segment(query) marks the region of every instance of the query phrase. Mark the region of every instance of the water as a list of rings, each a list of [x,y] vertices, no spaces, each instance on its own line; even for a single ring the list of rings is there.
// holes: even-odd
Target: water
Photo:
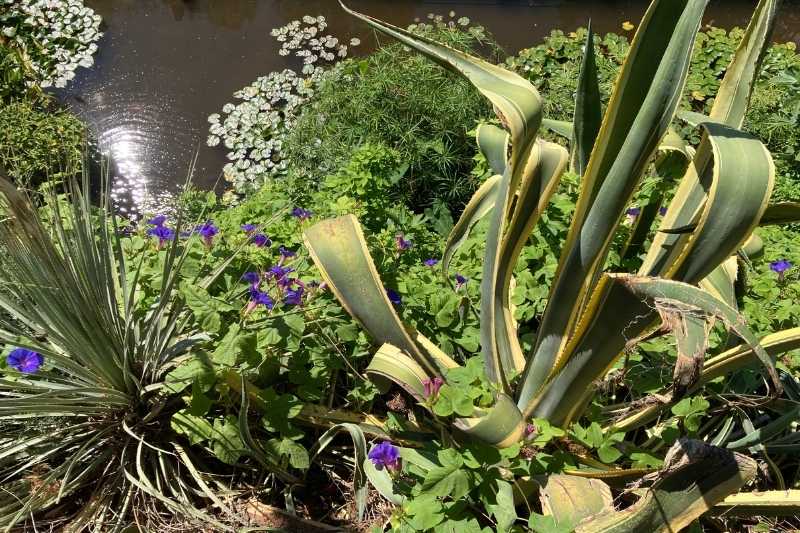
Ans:
[[[361,37],[363,53],[375,44],[375,36],[358,21],[344,14],[335,0],[86,0],[104,19],[104,33],[93,69],[81,69],[72,85],[57,96],[89,124],[102,150],[114,156],[115,189],[122,211],[147,209],[173,194],[185,182],[193,156],[198,155],[192,181],[204,190],[219,187],[221,169],[225,161],[225,148],[206,148],[207,116],[219,111],[226,102],[232,101],[232,93],[270,71],[297,66],[291,58],[277,56],[277,43],[268,32],[306,14],[327,16],[329,24],[328,32],[341,38]],[[350,0],[353,8],[402,26],[433,12],[445,14],[452,10],[486,26],[509,53],[537,43],[554,28],[571,30],[591,19],[597,32],[620,31],[623,20],[638,23],[648,2],[641,0],[476,0],[470,1]],[[713,0],[707,12],[706,23],[724,27],[747,24],[756,0]],[[800,42],[800,0],[785,0],[778,17],[775,40]]]

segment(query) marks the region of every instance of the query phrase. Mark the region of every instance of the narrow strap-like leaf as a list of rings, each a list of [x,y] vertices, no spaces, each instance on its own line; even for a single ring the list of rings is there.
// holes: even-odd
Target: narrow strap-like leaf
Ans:
[[[493,174],[501,175],[505,172],[508,161],[510,138],[508,132],[496,126],[484,123],[479,125],[476,131],[476,140],[478,148],[486,159]]]
[[[570,162],[571,170],[579,176],[584,174],[602,123],[602,108],[595,57],[593,33],[590,20],[588,25],[583,57],[579,74],[573,119],[573,142]]]
[[[539,331],[534,352],[528,359],[519,395],[519,406],[524,409],[550,377],[598,277],[622,214],[652,155],[666,132],[680,100],[688,71],[693,44],[707,0],[655,1],[650,5],[635,36],[604,117],[602,126],[581,185],[581,190]]]
[[[408,333],[390,302],[368,250],[360,225],[354,216],[348,215],[320,222],[304,231],[304,238],[307,249],[337,298],[349,314],[364,326],[377,343],[388,343],[396,346],[406,352],[431,375],[439,373],[436,363],[424,356]]]
[[[537,141],[536,148],[538,155],[529,159],[533,167],[525,166],[520,190],[513,215],[503,240],[499,263],[500,267],[494,300],[495,335],[497,340],[497,347],[503,367],[507,377],[522,371],[525,365],[525,358],[519,343],[515,322],[510,305],[510,290],[514,269],[522,249],[556,189],[567,164],[568,154],[564,148],[554,143]]]
[[[471,199],[465,207],[458,221],[449,234],[442,260],[442,268],[445,278],[449,278],[449,267],[453,257],[469,236],[472,229],[485,215],[491,211],[494,205],[496,192],[502,178],[500,175],[495,175],[486,180],[473,195]]]

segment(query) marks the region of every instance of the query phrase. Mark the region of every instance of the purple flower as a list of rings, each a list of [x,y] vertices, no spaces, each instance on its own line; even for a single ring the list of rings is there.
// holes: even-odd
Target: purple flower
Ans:
[[[24,373],[34,373],[38,371],[44,362],[43,356],[37,352],[22,348],[16,348],[8,354],[6,361],[8,365],[18,371]]]
[[[244,274],[241,279],[251,284],[251,286],[256,287],[258,286],[261,280],[261,277],[259,273],[250,271]]]
[[[253,224],[244,224],[240,226],[243,231],[249,235],[253,233],[257,230],[257,225]]]
[[[438,394],[439,390],[444,383],[441,377],[436,376],[432,379],[427,379],[423,380],[424,394],[426,398],[430,398],[434,397]]]
[[[299,207],[295,207],[292,211],[291,214],[293,217],[298,218],[301,222],[310,219],[313,213],[310,211]]]
[[[778,278],[779,282],[783,282],[785,277],[786,272],[792,267],[792,263],[785,259],[779,259],[781,260],[770,262],[770,269],[774,272],[778,274]]]
[[[254,286],[249,289],[250,299],[245,310],[245,314],[252,312],[258,305],[263,305],[270,310],[274,308],[274,302],[268,294],[260,290]]]
[[[770,262],[770,269],[774,272],[781,274],[785,272],[792,267],[792,263],[785,259],[781,259],[781,260]]]
[[[268,236],[264,234],[257,234],[252,237],[252,244],[258,247],[267,247],[271,246],[272,242]]]
[[[667,213],[667,207],[662,206],[662,207],[659,208],[659,213],[662,217],[663,216]]]
[[[438,264],[439,260],[434,258],[431,258],[424,261],[425,266],[432,267],[436,266]]]
[[[379,471],[385,468],[390,471],[398,471],[401,467],[400,449],[390,443],[392,442],[384,441],[372,447],[367,456]]]
[[[279,249],[280,254],[279,265],[282,265],[287,259],[297,256],[296,252],[290,250],[281,245]]]
[[[301,285],[295,289],[287,288],[284,298],[284,303],[287,305],[302,305],[302,300],[304,289]]]
[[[633,207],[628,209],[627,209],[625,213],[631,220],[634,219],[639,216],[641,212],[641,208],[637,207]]]
[[[455,290],[459,290],[461,288],[467,283],[469,278],[465,277],[459,273],[456,273],[455,276],[456,283]]]
[[[294,271],[294,269],[290,267],[283,267],[280,265],[275,265],[270,268],[266,274],[266,277],[277,280],[281,280],[288,274]]]
[[[405,251],[413,247],[413,242],[405,239],[403,234],[397,234],[395,238],[396,247],[398,251]]]
[[[536,433],[537,429],[535,425],[530,423],[526,425],[524,432],[524,436],[526,440],[527,440],[531,439],[534,435]]]
[[[157,248],[161,249],[166,242],[174,239],[175,235],[173,230],[164,226],[157,226],[147,230],[147,234],[154,237],[158,238]]]
[[[386,289],[386,294],[389,300],[393,305],[398,306],[402,305],[402,300],[400,295],[395,290],[391,289]]]
[[[211,248],[213,245],[213,237],[219,233],[219,229],[215,226],[211,220],[208,220],[202,225],[197,228],[197,232],[200,234],[203,239],[204,243],[207,248]]]
[[[148,224],[158,227],[161,227],[165,223],[167,219],[166,215],[161,214],[154,217],[148,221]]]

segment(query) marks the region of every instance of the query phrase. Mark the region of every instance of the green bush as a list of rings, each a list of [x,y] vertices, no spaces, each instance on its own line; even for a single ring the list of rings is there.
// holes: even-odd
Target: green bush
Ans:
[[[0,107],[0,161],[8,174],[19,184],[29,186],[36,185],[46,180],[68,174],[80,173],[86,130],[85,125],[74,115],[68,111],[59,109],[45,101],[31,102],[24,99]]]
[[[396,43],[384,45],[367,57],[346,61],[327,75],[284,143],[284,153],[290,166],[313,183],[326,174],[335,172],[351,155],[355,147],[368,142],[383,144],[397,151],[408,166],[401,184],[391,189],[393,196],[418,212],[440,198],[453,208],[458,208],[468,200],[477,183],[470,175],[475,147],[472,135],[467,131],[480,119],[490,115],[490,107],[467,83]],[[415,31],[427,34],[461,49],[497,51],[494,41],[480,28],[435,22],[413,26]]]

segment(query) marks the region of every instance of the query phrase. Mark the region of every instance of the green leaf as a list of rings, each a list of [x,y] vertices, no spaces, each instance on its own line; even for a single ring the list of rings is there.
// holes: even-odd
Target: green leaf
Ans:
[[[434,495],[421,495],[407,502],[404,508],[405,513],[411,517],[411,524],[415,531],[425,531],[434,527],[444,520],[444,510],[442,505]]]
[[[539,330],[533,355],[528,356],[517,403],[526,416],[532,414],[543,386],[567,362],[566,345],[599,277],[620,219],[650,159],[668,128],[682,95],[695,38],[707,0],[685,1],[654,0],[644,15],[618,78],[584,176],[569,232],[559,262],[558,275],[551,288],[549,299]],[[580,391],[585,395],[586,385]]]
[[[181,357],[176,367],[167,374],[164,379],[165,388],[174,393],[180,393],[188,387],[196,382],[202,392],[208,391],[215,384],[216,380],[213,364],[208,355],[205,351],[198,350]]]
[[[602,118],[602,111],[597,68],[595,61],[594,40],[590,21],[588,25],[586,38],[576,94],[575,107],[573,118],[573,133],[572,152],[570,160],[571,170],[579,176],[584,174],[600,129]]]
[[[238,419],[234,415],[230,415],[222,419],[215,419],[213,422],[213,428],[211,438],[210,437],[212,451],[219,460],[227,464],[232,465],[238,461],[244,449],[244,445],[241,439],[238,423]]]
[[[192,445],[198,445],[208,440],[212,439],[214,432],[212,425],[203,417],[194,415],[187,409],[183,409],[172,416],[170,424],[173,430],[177,433],[186,436]]]
[[[463,464],[463,460],[460,455],[454,450],[445,450],[439,453],[439,459],[442,465],[430,469],[424,479],[422,486],[422,491],[427,494],[440,497],[445,497],[450,496],[454,499],[457,500],[467,495],[470,490],[470,478],[468,472],[461,469]]]

